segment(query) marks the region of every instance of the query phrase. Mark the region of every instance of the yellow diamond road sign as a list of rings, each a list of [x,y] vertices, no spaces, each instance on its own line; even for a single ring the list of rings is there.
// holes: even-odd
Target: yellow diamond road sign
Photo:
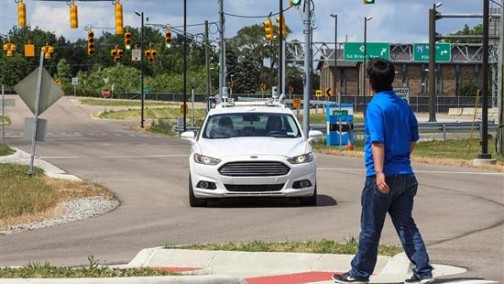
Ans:
[[[58,86],[48,72],[44,69],[42,69],[42,78],[40,94],[39,106],[39,110],[38,114],[41,114],[59,99],[64,95],[64,91]],[[19,96],[25,103],[34,115],[35,113],[35,105],[37,80],[39,68],[37,68],[14,87],[14,89]]]

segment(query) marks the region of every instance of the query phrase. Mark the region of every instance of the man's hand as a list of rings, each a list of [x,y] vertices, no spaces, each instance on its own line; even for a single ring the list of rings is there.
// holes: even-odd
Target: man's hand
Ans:
[[[385,194],[388,194],[390,191],[390,189],[386,182],[384,173],[382,172],[378,172],[380,173],[376,173],[376,183],[377,189],[381,192]]]

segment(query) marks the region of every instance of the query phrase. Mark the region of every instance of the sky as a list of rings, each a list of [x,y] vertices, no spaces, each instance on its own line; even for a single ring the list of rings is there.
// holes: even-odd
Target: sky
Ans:
[[[364,5],[362,0],[313,0],[315,5],[314,16],[314,42],[334,42],[335,20],[329,15],[338,14],[338,42],[349,41],[363,41],[364,33],[364,17],[374,17],[368,22],[367,33],[367,42],[415,43],[428,41],[428,10],[439,1],[417,0],[377,0],[375,5]],[[86,26],[92,26],[97,37],[104,31],[114,33],[115,18],[112,1],[95,2],[77,1],[79,16],[79,29],[70,29],[69,20],[69,8],[66,1],[46,1],[24,0],[27,6],[27,21],[30,26],[53,32],[58,36],[62,35],[71,41],[87,37]],[[141,23],[140,18],[135,12],[144,12],[146,23],[163,26],[167,24],[174,26],[183,26],[183,0],[122,0],[124,11],[124,24],[134,27],[139,27]],[[225,38],[233,37],[239,29],[245,26],[262,23],[270,13],[278,12],[279,0],[224,0],[224,12],[230,15],[226,15]],[[188,28],[188,32],[195,34],[204,32],[204,27],[198,25],[206,20],[210,22],[218,22],[219,0],[187,0],[187,24],[196,26]],[[447,14],[464,13],[482,14],[483,0],[444,0],[438,11]],[[17,5],[14,0],[0,0],[0,34],[5,35],[17,22]],[[288,39],[304,40],[302,10],[293,8],[286,12],[286,22],[292,32]],[[481,23],[481,19],[442,19],[437,21],[438,33],[443,34],[459,30],[466,24],[473,26]],[[217,29],[215,25],[210,25],[211,38],[218,38]],[[231,15],[250,16],[259,16],[262,18],[242,18]],[[284,8],[289,8],[289,0],[284,0]],[[490,6],[497,7],[494,3]]]

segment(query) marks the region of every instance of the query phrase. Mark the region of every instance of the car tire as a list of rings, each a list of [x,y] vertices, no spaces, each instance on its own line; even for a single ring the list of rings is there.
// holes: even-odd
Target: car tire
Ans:
[[[306,206],[316,206],[317,204],[317,187],[315,184],[314,192],[312,196],[306,197],[300,197],[300,201],[301,205]]]
[[[189,193],[189,201],[190,207],[205,207],[206,205],[206,200],[204,199],[197,198],[195,197],[192,185],[191,177],[189,174],[189,187],[188,185]]]

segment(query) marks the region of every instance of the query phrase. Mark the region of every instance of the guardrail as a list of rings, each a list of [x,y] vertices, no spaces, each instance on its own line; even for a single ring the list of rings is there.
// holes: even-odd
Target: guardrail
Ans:
[[[439,131],[443,133],[443,140],[446,140],[446,135],[448,131],[469,131],[474,128],[474,130],[481,132],[483,122],[480,121],[476,122],[467,121],[465,122],[427,122],[419,123],[419,132],[423,133],[435,131]],[[322,131],[324,133],[326,132],[327,128],[326,124],[311,124],[309,129]],[[494,120],[488,121],[488,131],[497,131],[498,125]],[[364,123],[358,123],[354,125],[353,131],[363,133],[364,131]],[[172,129],[179,133],[183,131],[183,125],[178,124]],[[199,131],[200,127],[186,127],[186,131]]]
[[[479,131],[481,135],[482,126],[483,122],[480,121],[476,122],[467,121],[465,122],[427,122],[419,123],[419,132],[423,133],[435,131],[441,131],[443,134],[443,140],[446,140],[446,135],[448,131],[469,131],[472,129]],[[309,126],[313,130],[317,130],[321,131],[325,133],[327,129],[326,124],[313,124]],[[488,122],[488,131],[497,131],[499,125],[493,120]],[[353,130],[357,133],[357,132],[364,133],[364,125],[365,124],[361,123],[354,124]]]

